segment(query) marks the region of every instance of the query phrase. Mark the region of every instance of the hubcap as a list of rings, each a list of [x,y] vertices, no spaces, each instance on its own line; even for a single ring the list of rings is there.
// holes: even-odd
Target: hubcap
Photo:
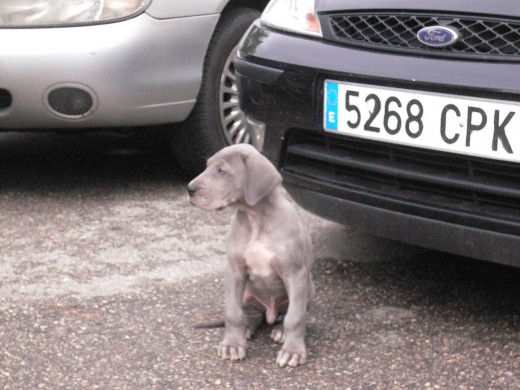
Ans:
[[[265,130],[265,125],[261,122],[253,119],[245,114],[241,109],[239,105],[239,98],[235,70],[233,60],[237,51],[238,47],[237,45],[231,52],[225,63],[220,82],[219,99],[219,109],[221,128],[223,129],[226,139],[229,144],[244,143],[250,143],[256,148],[261,151],[263,147]]]

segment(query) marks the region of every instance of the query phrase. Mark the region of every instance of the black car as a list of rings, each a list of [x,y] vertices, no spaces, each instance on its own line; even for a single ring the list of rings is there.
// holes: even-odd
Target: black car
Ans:
[[[298,203],[313,213],[364,231],[429,248],[520,267],[520,1],[448,0],[425,2],[404,0],[273,0],[243,38],[235,63],[242,108],[249,116],[266,124],[264,152],[281,171],[287,188]]]

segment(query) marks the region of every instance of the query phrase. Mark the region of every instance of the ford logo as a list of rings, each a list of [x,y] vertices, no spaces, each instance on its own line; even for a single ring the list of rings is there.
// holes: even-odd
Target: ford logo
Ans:
[[[459,33],[454,29],[449,27],[439,26],[430,26],[422,28],[417,34],[417,37],[420,42],[428,46],[433,47],[440,47],[440,48],[449,46],[457,42],[459,38]]]

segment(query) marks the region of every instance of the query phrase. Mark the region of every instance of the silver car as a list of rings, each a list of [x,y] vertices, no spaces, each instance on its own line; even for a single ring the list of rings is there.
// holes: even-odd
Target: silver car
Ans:
[[[265,6],[268,1],[228,0],[64,0],[2,0],[0,4],[0,130],[125,128],[184,122],[184,126],[172,126],[172,148],[182,166],[191,174],[200,169],[206,157],[226,144],[246,141],[261,148],[263,127],[245,116],[239,108],[232,60],[240,37]]]

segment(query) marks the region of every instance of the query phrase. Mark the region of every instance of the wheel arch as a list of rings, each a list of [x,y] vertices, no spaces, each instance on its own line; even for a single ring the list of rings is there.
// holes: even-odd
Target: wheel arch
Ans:
[[[231,55],[232,45],[236,46],[236,42],[248,27],[251,22],[260,15],[259,3],[266,4],[267,0],[263,2],[247,0],[231,0],[219,15],[219,19],[214,29],[205,56],[202,81],[195,105],[186,121],[182,125],[182,131],[173,132],[170,141],[171,147],[181,168],[191,177],[199,173],[204,169],[207,158],[228,144],[226,128],[222,128],[221,95],[220,95],[223,71]],[[238,123],[247,127],[253,126],[246,118],[246,122]],[[230,88],[228,94],[236,89]]]

